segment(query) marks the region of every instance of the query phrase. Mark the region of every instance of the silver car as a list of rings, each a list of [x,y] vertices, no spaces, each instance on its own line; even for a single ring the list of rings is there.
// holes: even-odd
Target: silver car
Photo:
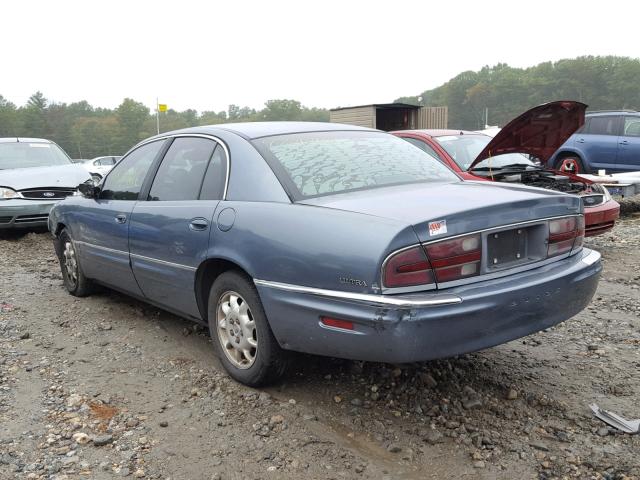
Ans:
[[[99,156],[101,157],[96,157],[90,160],[83,161],[82,163],[89,173],[96,184],[100,182],[105,175],[113,168],[122,157],[120,156]]]
[[[36,227],[46,225],[50,208],[58,201],[68,196],[76,194],[78,185],[92,179],[84,166],[73,164],[67,154],[56,144],[46,139],[9,137],[11,138],[0,138],[0,229]]]

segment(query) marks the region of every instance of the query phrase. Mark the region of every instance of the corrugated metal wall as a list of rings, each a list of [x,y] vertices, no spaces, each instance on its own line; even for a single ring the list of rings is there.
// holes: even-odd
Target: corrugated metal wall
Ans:
[[[330,122],[335,123],[341,123],[371,128],[376,128],[375,108],[372,106],[366,106],[364,107],[348,108],[332,111],[330,111]]]
[[[416,118],[415,129],[448,129],[448,107],[444,106],[438,107],[423,107],[416,111]]]

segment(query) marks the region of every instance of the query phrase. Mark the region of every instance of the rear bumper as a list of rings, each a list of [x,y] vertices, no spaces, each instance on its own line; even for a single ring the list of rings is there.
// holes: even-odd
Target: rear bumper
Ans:
[[[47,225],[49,211],[56,201],[49,201],[25,200],[17,199],[15,200],[8,200],[0,201],[0,230],[7,229],[38,227]]]
[[[620,206],[615,200],[609,200],[601,205],[594,207],[589,207],[584,209],[585,221],[585,236],[589,237],[602,234],[610,230],[614,227],[615,221],[619,216],[620,210]]]
[[[570,318],[582,310],[590,301],[596,289],[601,268],[600,253],[584,248],[580,253],[566,259],[518,274],[450,289],[444,294],[424,293],[399,296],[366,295],[364,299],[337,298],[319,293],[292,290],[267,282],[255,281],[274,335],[283,348],[321,355],[360,360],[402,363],[448,357],[497,345],[550,327]],[[353,321],[355,325],[354,331],[326,327],[320,323],[320,315]],[[402,299],[402,306],[375,303],[368,298],[389,297]],[[431,304],[423,304],[434,299],[439,300]]]

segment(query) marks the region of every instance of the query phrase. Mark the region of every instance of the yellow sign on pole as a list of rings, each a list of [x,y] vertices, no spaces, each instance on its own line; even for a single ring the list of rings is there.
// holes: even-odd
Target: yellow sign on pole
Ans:
[[[162,112],[166,112],[168,109],[167,104],[158,104],[158,111]]]

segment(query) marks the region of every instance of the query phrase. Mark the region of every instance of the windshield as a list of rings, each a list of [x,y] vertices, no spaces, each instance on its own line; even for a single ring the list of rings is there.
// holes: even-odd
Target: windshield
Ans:
[[[458,135],[434,137],[460,167],[464,170],[468,170],[470,166],[475,159],[492,139],[491,137],[484,135]],[[534,166],[537,164],[525,156],[518,153],[511,153],[495,156],[484,160],[475,165],[474,168],[499,168],[507,165],[520,164],[530,166]]]
[[[255,140],[254,144],[272,167],[280,179],[296,199],[338,193],[355,190],[418,182],[446,182],[459,181],[458,177],[433,157],[399,138],[381,132],[353,131],[333,131],[292,134],[266,137]]]
[[[13,142],[9,143],[0,143],[0,170],[36,167],[66,165],[71,163],[69,158],[60,147],[54,144],[38,142]]]

